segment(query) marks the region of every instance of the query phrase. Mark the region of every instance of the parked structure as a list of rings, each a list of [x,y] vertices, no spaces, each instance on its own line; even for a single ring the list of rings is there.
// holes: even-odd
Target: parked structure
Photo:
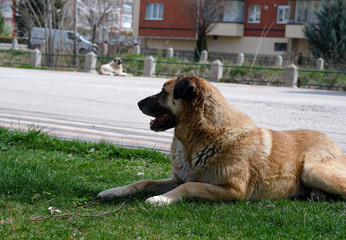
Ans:
[[[305,56],[309,55],[308,45],[303,34],[303,23],[316,23],[317,19],[313,11],[322,9],[323,3],[332,2],[329,0],[297,0],[293,1],[285,0],[224,0],[224,9],[213,29],[208,35],[208,51],[213,52],[254,54],[267,55],[282,55],[286,57],[295,58],[301,53]],[[134,37],[141,39],[141,44],[143,48],[167,49],[169,47],[179,50],[194,50],[196,38],[197,35],[196,28],[189,19],[186,13],[181,11],[181,5],[186,3],[186,1],[169,0],[136,0],[135,6],[135,10],[139,15],[134,24]]]
[[[72,52],[74,44],[74,40],[76,37],[77,49],[78,53],[83,54],[92,51],[98,53],[98,46],[95,44],[93,44],[89,41],[82,35],[78,33],[75,36],[73,31],[69,30],[65,30],[51,29],[51,34],[52,48],[55,50],[70,51]],[[47,41],[49,29],[34,27],[31,30],[31,37],[28,45],[31,48],[42,48]]]

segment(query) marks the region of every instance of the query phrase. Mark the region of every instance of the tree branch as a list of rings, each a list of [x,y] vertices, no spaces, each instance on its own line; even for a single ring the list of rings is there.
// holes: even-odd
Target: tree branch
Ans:
[[[46,217],[36,217],[29,219],[29,222],[35,221],[39,221],[48,219],[53,218],[59,218],[67,216],[72,216],[89,217],[96,217],[105,216],[103,215],[114,213],[118,211],[122,208],[126,201],[124,201],[117,209],[110,211],[103,212],[98,214],[89,214],[71,213],[72,212],[58,215],[54,215]]]

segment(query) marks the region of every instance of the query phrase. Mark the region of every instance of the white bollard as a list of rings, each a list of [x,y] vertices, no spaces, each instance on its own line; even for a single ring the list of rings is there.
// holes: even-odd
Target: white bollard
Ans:
[[[316,66],[318,70],[323,70],[324,66],[324,59],[320,58],[319,57],[316,61]]]
[[[284,79],[284,86],[287,87],[297,87],[298,71],[296,66],[293,63],[286,67]]]
[[[204,49],[201,53],[200,59],[199,62],[202,63],[206,63],[208,59],[208,52],[205,50]]]
[[[84,69],[85,72],[94,73],[96,73],[96,65],[97,57],[95,53],[91,51],[92,52],[87,53],[85,58]]]
[[[140,46],[139,45],[135,45],[134,50],[134,54],[139,55],[140,53]]]
[[[18,40],[14,38],[12,41],[12,45],[11,49],[14,50],[18,50]]]
[[[42,57],[41,52],[37,49],[33,49],[35,50],[31,51],[30,56],[30,65],[34,66],[35,68],[40,67],[41,67],[41,63]]]
[[[145,60],[144,62],[144,66],[143,73],[142,75],[147,77],[151,77],[155,74],[156,66],[156,61],[152,56],[148,56]]]
[[[245,59],[245,55],[243,53],[239,53],[237,57],[237,64],[235,65],[242,66],[244,63]]]
[[[222,77],[223,68],[223,64],[218,60],[215,60],[212,64],[210,72],[210,81],[219,81]]]
[[[168,48],[166,53],[166,57],[168,57],[172,58],[174,55],[174,49],[170,47],[171,48]]]
[[[281,68],[283,64],[283,60],[282,56],[278,55],[280,56],[276,56],[275,58],[274,65],[277,67]]]

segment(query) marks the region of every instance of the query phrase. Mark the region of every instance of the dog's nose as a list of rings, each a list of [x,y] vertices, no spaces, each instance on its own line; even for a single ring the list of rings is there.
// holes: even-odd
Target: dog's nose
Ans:
[[[143,103],[144,99],[142,100],[140,100],[137,104],[140,109],[141,109],[141,107]]]

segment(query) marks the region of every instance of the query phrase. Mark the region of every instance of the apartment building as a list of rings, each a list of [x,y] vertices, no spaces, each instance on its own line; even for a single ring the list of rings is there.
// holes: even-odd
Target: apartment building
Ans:
[[[9,32],[11,36],[15,36],[16,33],[15,28],[15,23],[13,15],[14,14],[13,11],[12,6],[13,8],[13,2],[14,4],[15,0],[0,0],[0,11],[1,15],[5,18],[5,23],[9,30]]]
[[[121,30],[126,31],[132,31],[133,23],[132,25],[133,19],[133,14],[134,0],[121,0],[120,3],[120,7],[119,26]]]
[[[301,53],[306,56],[310,53],[302,31],[303,23],[316,23],[317,21],[314,11],[320,9],[325,1],[330,2],[330,0],[298,0],[294,1],[284,0],[221,0],[223,3],[223,10],[221,15],[218,20],[214,23],[214,27],[208,34],[207,40],[208,44],[208,50],[212,52],[256,54],[267,55],[281,55],[294,57]],[[165,49],[169,47],[181,50],[193,50],[197,36],[196,25],[195,21],[191,21],[192,14],[187,12],[188,6],[184,7],[185,1],[171,0],[136,0],[135,5],[135,11],[138,15],[134,23],[134,37],[138,37],[141,41],[142,47],[150,48]]]

